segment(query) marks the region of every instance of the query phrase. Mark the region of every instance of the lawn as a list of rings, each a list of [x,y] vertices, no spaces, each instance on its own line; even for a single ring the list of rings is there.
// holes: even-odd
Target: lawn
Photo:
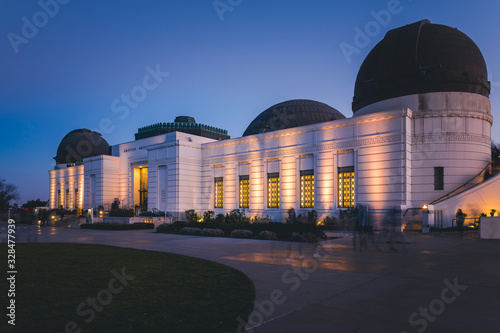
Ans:
[[[17,243],[16,248],[16,265],[17,273],[15,297],[16,303],[16,324],[14,332],[189,332],[235,332],[239,324],[238,316],[246,320],[253,307],[255,292],[252,282],[243,273],[224,265],[196,258],[172,254],[99,245],[71,244]],[[9,288],[5,277],[0,282],[0,306],[5,310],[8,304],[7,293]],[[0,244],[2,252],[7,260],[7,244]],[[5,328],[7,319],[4,314],[1,327]]]

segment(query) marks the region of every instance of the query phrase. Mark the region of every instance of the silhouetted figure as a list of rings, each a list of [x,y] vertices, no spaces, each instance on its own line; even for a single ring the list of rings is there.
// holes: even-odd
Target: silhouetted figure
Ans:
[[[456,219],[458,234],[458,238],[463,239],[463,233],[464,225],[465,215],[460,208],[457,211],[456,215]]]
[[[368,232],[367,218],[366,213],[364,207],[360,205],[359,207],[358,216],[354,216],[355,222],[354,230],[353,235],[353,250],[356,250],[358,241],[359,241],[359,249],[362,250],[367,248],[366,235],[367,230]]]

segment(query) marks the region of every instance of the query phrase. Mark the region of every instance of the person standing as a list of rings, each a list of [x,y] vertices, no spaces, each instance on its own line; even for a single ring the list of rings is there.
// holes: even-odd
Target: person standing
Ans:
[[[463,239],[463,231],[464,225],[465,215],[460,208],[457,211],[456,216],[456,220],[458,232],[458,237],[461,239]]]

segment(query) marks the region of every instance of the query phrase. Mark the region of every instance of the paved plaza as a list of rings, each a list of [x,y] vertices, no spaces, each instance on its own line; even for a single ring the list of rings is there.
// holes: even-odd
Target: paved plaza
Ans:
[[[247,327],[247,332],[333,332],[348,333],[423,332],[436,333],[459,332],[467,333],[498,332],[500,325],[500,240],[479,240],[476,232],[468,232],[462,240],[453,233],[430,234],[406,233],[404,241],[396,244],[392,251],[383,238],[368,243],[367,249],[353,251],[352,236],[333,239],[316,244],[302,244],[287,242],[158,234],[151,230],[119,231],[81,230],[75,223],[70,228],[17,225],[17,242],[59,242],[101,244],[181,254],[211,260],[236,268],[250,277],[256,287],[256,303]],[[6,242],[6,223],[0,223],[0,242]]]

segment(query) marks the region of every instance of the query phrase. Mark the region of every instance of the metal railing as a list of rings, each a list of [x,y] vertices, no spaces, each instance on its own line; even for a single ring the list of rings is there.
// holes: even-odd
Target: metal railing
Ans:
[[[471,225],[475,225],[475,224],[479,223],[480,218],[478,217],[473,217],[469,218],[464,218],[464,227],[467,227]],[[452,220],[452,227],[456,226],[457,217]],[[468,222],[467,224],[467,220],[469,220]]]

